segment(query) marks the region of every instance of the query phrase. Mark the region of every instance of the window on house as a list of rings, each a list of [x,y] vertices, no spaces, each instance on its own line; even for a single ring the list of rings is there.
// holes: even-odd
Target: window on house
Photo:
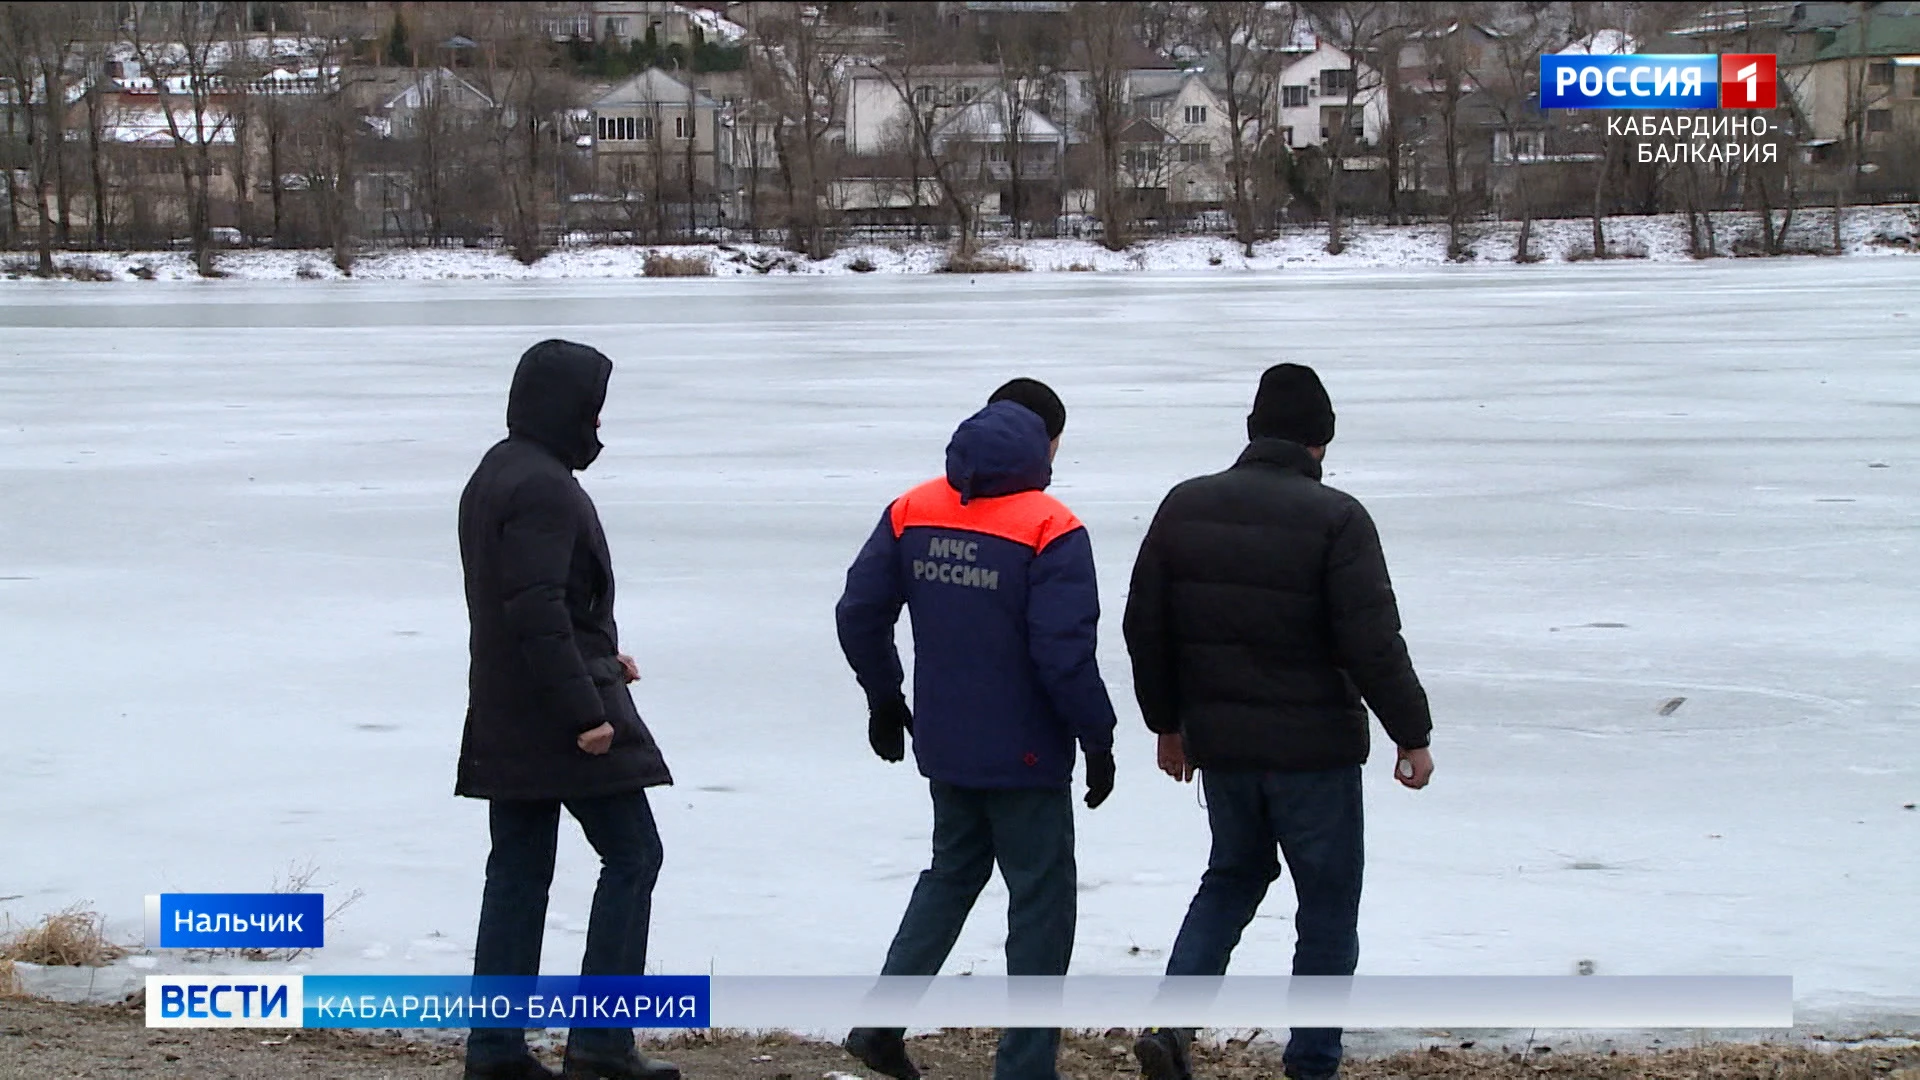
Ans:
[[[1543,145],[1543,133],[1522,131],[1513,133],[1497,132],[1495,136],[1495,156],[1497,160],[1506,161],[1538,160],[1542,155]]]
[[[1191,125],[1197,125],[1207,123],[1207,105],[1187,105],[1184,110],[1184,123]]]
[[[1188,143],[1178,146],[1178,157],[1181,162],[1187,164],[1196,164],[1208,162],[1211,157],[1211,144],[1205,143]]]
[[[912,97],[915,104],[923,106],[929,103],[932,96],[930,87],[923,85],[914,89]]]
[[[1866,114],[1867,130],[1872,133],[1878,133],[1891,132],[1893,125],[1893,115],[1891,109],[1869,109]]]
[[[693,118],[683,115],[674,117],[674,138],[681,140],[689,140],[693,138],[694,130]]]
[[[1303,84],[1297,85],[1283,85],[1282,90],[1283,97],[1282,106],[1288,108],[1296,108],[1308,106],[1308,95],[1309,87]]]
[[[1289,148],[1295,147],[1294,135],[1295,131],[1294,126],[1283,126],[1280,130],[1282,143]]]
[[[987,151],[987,160],[997,163],[1003,163],[1007,161],[1007,151],[1005,145],[1000,143],[988,144]]]
[[[601,141],[634,141],[651,137],[651,118],[624,116],[603,116],[598,118],[597,133]]]
[[[611,17],[606,20],[606,33],[608,38],[612,40],[625,40],[629,35],[629,19],[622,17]]]
[[[1326,94],[1346,94],[1353,85],[1353,72],[1349,69],[1327,69],[1320,72],[1321,93]]]
[[[1365,141],[1364,115],[1357,107],[1350,115],[1346,108],[1334,106],[1323,106],[1321,110],[1321,138],[1323,142],[1330,142],[1344,130],[1346,139],[1349,143]]]
[[[1894,83],[1895,66],[1892,61],[1880,61],[1869,64],[1867,71],[1867,85],[1891,87]]]

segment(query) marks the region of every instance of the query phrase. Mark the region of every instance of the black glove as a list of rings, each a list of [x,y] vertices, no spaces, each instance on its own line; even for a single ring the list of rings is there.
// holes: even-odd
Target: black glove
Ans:
[[[1089,809],[1098,808],[1112,793],[1115,780],[1115,761],[1111,750],[1087,751],[1085,755],[1087,790],[1085,803]]]
[[[904,697],[897,697],[877,705],[870,705],[869,722],[869,743],[876,755],[888,762],[900,762],[905,756],[905,735],[911,730],[912,714]]]

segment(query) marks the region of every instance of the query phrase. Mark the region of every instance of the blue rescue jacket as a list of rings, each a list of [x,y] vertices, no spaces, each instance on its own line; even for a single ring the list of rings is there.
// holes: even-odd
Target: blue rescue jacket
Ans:
[[[892,503],[851,567],[836,612],[840,645],[871,703],[900,695],[904,676],[893,633],[902,606],[911,612],[915,656],[913,748],[923,776],[966,788],[1025,788],[1061,786],[1071,782],[1076,739],[1086,751],[1110,751],[1116,716],[1095,660],[1099,611],[1093,555],[1085,527],[1062,503],[1043,492],[1051,478],[1047,438],[1041,418],[1022,405],[1000,401],[962,422],[947,448],[947,476],[916,487]]]

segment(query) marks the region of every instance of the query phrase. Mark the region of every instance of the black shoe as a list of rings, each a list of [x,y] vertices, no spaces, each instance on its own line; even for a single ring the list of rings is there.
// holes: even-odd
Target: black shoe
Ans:
[[[904,1041],[904,1032],[898,1029],[863,1028],[853,1030],[843,1043],[843,1048],[869,1068],[895,1080],[920,1080],[922,1074],[908,1057]]]
[[[569,1052],[565,1062],[564,1080],[681,1080],[681,1070],[673,1064],[648,1058],[631,1049],[625,1057],[611,1059],[591,1057]]]
[[[529,1054],[519,1059],[499,1064],[478,1064],[470,1062],[465,1065],[463,1076],[464,1080],[561,1080],[561,1074],[554,1072]]]
[[[1142,1076],[1149,1080],[1191,1080],[1192,1076],[1187,1048],[1190,1036],[1180,1030],[1162,1028],[1146,1031],[1134,1043],[1133,1052],[1140,1065]]]

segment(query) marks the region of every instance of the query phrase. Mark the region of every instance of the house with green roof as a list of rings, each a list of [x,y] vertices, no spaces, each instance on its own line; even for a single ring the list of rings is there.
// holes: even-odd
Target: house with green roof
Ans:
[[[1854,17],[1844,24],[1813,31],[1813,51],[1783,65],[1779,75],[1783,92],[1790,92],[1811,129],[1809,134],[1814,142],[1845,141],[1857,130],[1866,152],[1887,151],[1903,145],[1920,145],[1920,3],[1852,4]]]

